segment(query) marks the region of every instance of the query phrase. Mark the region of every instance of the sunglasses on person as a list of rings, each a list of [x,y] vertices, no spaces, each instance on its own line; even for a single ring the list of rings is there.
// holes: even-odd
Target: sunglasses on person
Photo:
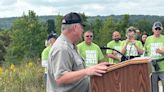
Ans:
[[[92,39],[92,35],[88,35],[85,37],[91,37]]]
[[[160,32],[161,28],[157,27],[156,29],[155,27],[155,30],[159,30]]]

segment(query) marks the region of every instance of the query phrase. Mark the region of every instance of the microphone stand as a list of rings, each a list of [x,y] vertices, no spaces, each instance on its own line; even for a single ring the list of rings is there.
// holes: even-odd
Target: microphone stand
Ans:
[[[115,51],[121,55],[123,56],[121,57],[125,59],[123,60],[128,60],[128,59],[124,54],[117,50],[109,47],[103,46],[104,47],[100,47],[100,49],[107,50],[107,49]],[[121,58],[121,63],[123,61]]]
[[[160,68],[158,64],[158,62],[160,62],[164,60],[164,58],[160,58],[162,59],[153,59],[152,62],[153,67],[154,65],[155,71],[158,71]]]

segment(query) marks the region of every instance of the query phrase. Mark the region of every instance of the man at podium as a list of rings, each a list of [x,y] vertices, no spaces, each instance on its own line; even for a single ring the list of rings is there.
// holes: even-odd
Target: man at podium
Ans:
[[[90,76],[94,75],[98,76],[102,76],[102,74],[106,73],[109,64],[106,62],[102,63],[86,68],[83,60],[78,53],[76,47],[77,42],[80,41],[81,37],[82,32],[83,34],[84,28],[83,30],[84,25],[82,19],[82,17],[77,13],[72,12],[65,15],[62,21],[61,30],[61,34],[55,42],[52,47],[49,54],[48,64],[47,83],[47,87],[46,92],[90,92],[90,79],[89,81]]]

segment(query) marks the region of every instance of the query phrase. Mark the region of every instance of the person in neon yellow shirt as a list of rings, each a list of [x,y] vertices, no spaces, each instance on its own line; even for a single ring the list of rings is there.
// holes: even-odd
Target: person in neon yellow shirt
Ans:
[[[53,44],[56,40],[57,39],[57,35],[55,34],[50,34],[47,39],[48,43],[47,41],[47,47],[42,51],[41,56],[41,63],[42,67],[46,68],[45,69],[45,72],[44,77],[46,81],[47,75],[47,66],[48,62],[49,52]]]
[[[164,50],[162,48],[164,45],[164,37],[161,33],[163,29],[163,28],[162,24],[158,21],[154,23],[152,28],[153,34],[154,35],[150,36],[147,38],[144,46],[147,56],[151,57],[153,59],[159,59],[164,58]],[[158,83],[159,80],[163,81],[162,82],[163,88],[164,90],[164,61],[159,62],[157,64],[159,65],[160,69],[154,72],[154,70],[151,77],[151,78],[152,84],[151,82],[152,86],[152,92],[159,92]]]
[[[125,56],[129,57],[127,58],[130,59],[136,57],[138,57],[143,54],[144,51],[143,48],[141,41],[136,40],[135,37],[136,33],[136,29],[133,27],[129,27],[126,32],[126,35],[127,39],[123,41],[122,41],[121,45],[122,49],[121,51],[124,55],[125,53]]]
[[[84,41],[80,43],[77,45],[78,51],[80,55],[84,60],[87,68],[88,67],[98,64],[103,58],[104,58],[103,53],[102,53],[100,48],[99,47],[99,46],[92,42],[93,38],[93,33],[90,31],[86,31],[84,34]]]
[[[120,41],[121,37],[121,36],[119,32],[118,31],[114,31],[112,35],[112,38],[113,40],[107,43],[107,47],[109,47],[119,51],[121,50],[121,39]],[[120,54],[116,52],[111,50],[108,50],[106,51],[107,55],[108,59],[109,57],[109,62],[113,64],[119,63],[121,60],[121,55]]]

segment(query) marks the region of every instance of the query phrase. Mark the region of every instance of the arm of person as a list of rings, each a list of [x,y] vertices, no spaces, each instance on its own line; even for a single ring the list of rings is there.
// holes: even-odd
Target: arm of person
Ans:
[[[57,79],[56,78],[56,83],[59,85],[66,84],[73,83],[77,81],[86,76],[87,76],[87,74],[85,70],[86,69],[81,69],[83,70],[69,72],[65,72],[63,76],[62,76]]]
[[[124,54],[126,53],[126,49],[129,42],[129,40],[124,41],[126,42],[122,42],[123,49],[122,47],[121,53]]]
[[[137,50],[137,51],[140,55],[143,54],[144,50],[143,49],[142,50],[143,46],[142,47],[141,49],[141,46],[139,47],[136,43],[135,41],[134,44],[134,45]],[[139,44],[140,45],[142,45],[142,43],[140,41]]]
[[[164,50],[158,49],[157,48],[156,53],[163,54],[164,54]]]
[[[98,63],[100,63],[104,61],[104,59],[105,59],[103,54],[99,46],[97,45],[98,58]]]
[[[46,67],[45,68],[48,66],[47,62],[48,64],[48,60],[42,60],[41,63],[42,67]]]
[[[72,61],[75,54],[71,54],[68,50],[69,49],[64,49],[60,48],[62,49],[57,50],[56,49],[51,57],[52,63],[50,68],[49,66],[50,70],[52,67],[52,71],[54,76],[54,81],[55,81],[57,85],[62,85],[67,84],[74,83],[78,81],[86,76],[94,75],[101,76],[102,76],[103,73],[106,73],[107,69],[107,65],[110,64],[106,62],[102,63],[96,65],[85,69],[77,70],[73,70],[72,68],[75,63]],[[81,63],[81,65],[83,61],[79,59],[78,63]]]
[[[42,67],[47,67],[48,65],[48,54],[47,56],[48,52],[47,48],[46,48],[42,51],[41,56],[41,63]]]
[[[108,56],[106,57],[111,58],[116,60],[120,60],[120,58],[116,55],[112,53],[110,53],[106,55]]]
[[[94,66],[84,69],[79,70],[77,71],[65,72],[63,76],[62,76],[57,79],[56,78],[56,83],[59,85],[73,83],[78,81],[84,77],[87,76],[95,75],[98,76],[103,76],[101,75],[107,72],[107,65],[109,65],[109,63],[105,62],[102,63],[98,64]]]

